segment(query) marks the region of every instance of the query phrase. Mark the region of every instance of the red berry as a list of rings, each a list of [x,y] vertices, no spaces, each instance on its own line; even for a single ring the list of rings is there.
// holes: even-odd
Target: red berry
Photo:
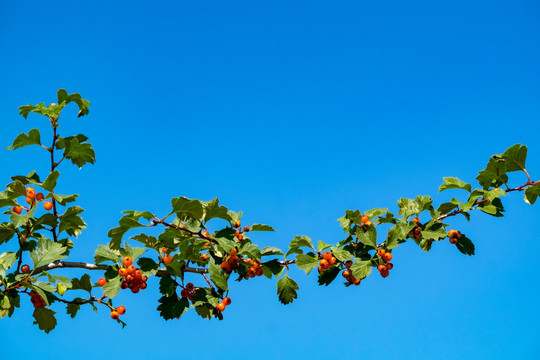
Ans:
[[[98,281],[98,285],[101,287],[103,287],[107,282],[108,281],[104,278],[100,278]]]
[[[44,209],[48,211],[52,209],[53,207],[53,206],[52,202],[48,201],[44,203]]]
[[[188,292],[192,292],[194,289],[194,285],[192,283],[188,283],[185,288]]]
[[[21,214],[22,210],[22,207],[20,206],[14,206],[13,209],[14,212],[18,214]]]
[[[127,270],[128,274],[134,276],[137,269],[134,265],[129,265],[127,268]]]
[[[122,261],[123,264],[126,268],[130,266],[131,264],[132,266],[133,261],[131,257],[127,256],[128,257],[124,257]]]
[[[127,269],[123,267],[122,267],[118,270],[118,274],[122,277],[124,277],[128,275]]]
[[[169,255],[164,256],[163,258],[163,262],[167,264],[170,264],[171,263],[173,258],[172,255],[169,254]]]
[[[126,310],[127,309],[123,306],[119,306],[116,311],[117,311],[119,315],[121,315],[125,314]]]
[[[384,261],[388,262],[392,260],[392,254],[388,252],[384,254],[383,257]]]
[[[216,308],[219,312],[223,312],[225,309],[225,304],[221,302],[217,304]]]
[[[119,317],[119,313],[116,311],[112,311],[110,316],[111,316],[112,319],[117,320]]]
[[[363,223],[367,223],[369,221],[369,217],[367,215],[363,215],[361,219],[362,224]]]
[[[231,300],[229,297],[225,297],[224,299],[223,297],[223,304],[227,306],[231,304],[232,301]]]
[[[23,265],[21,268],[21,272],[24,273],[28,273],[30,271],[30,267],[27,265]]]
[[[44,198],[44,194],[42,193],[37,193],[36,196],[36,200],[39,201],[43,200]]]

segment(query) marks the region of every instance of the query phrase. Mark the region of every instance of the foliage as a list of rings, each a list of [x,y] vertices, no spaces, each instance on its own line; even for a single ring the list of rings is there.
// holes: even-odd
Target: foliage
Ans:
[[[391,213],[387,207],[368,210],[347,210],[338,221],[344,232],[344,238],[333,245],[320,241],[316,244],[307,236],[295,236],[286,251],[273,247],[260,248],[252,239],[258,231],[275,231],[270,225],[256,224],[241,227],[242,212],[235,212],[220,204],[218,199],[207,201],[177,197],[171,199],[170,209],[164,214],[154,214],[147,211],[127,210],[113,229],[108,232],[110,243],[97,245],[92,263],[66,261],[78,235],[87,227],[82,215],[85,211],[75,204],[78,194],[60,195],[56,191],[61,175],[58,167],[66,159],[79,168],[95,163],[95,152],[87,137],[81,134],[63,137],[58,134],[58,123],[63,108],[72,102],[79,107],[78,117],[88,115],[90,103],[77,93],[71,94],[62,89],[57,92],[57,103],[20,106],[19,112],[25,118],[34,113],[45,116],[53,130],[52,147],[43,145],[39,128],[18,135],[8,149],[17,150],[29,146],[39,146],[49,153],[51,170],[44,180],[36,173],[14,176],[0,195],[0,206],[4,207],[5,222],[0,223],[0,245],[15,241],[18,251],[0,253],[0,317],[11,316],[21,305],[21,299],[28,296],[35,308],[33,315],[40,329],[50,332],[57,324],[52,306],[63,304],[71,317],[75,317],[81,306],[106,306],[111,312],[111,317],[124,325],[120,318],[126,308],[113,306],[113,300],[121,290],[135,293],[146,288],[146,282],[158,277],[161,296],[157,309],[165,320],[177,319],[193,307],[201,318],[223,318],[225,307],[229,305],[229,283],[232,279],[245,282],[259,276],[277,280],[277,294],[280,302],[287,305],[297,299],[299,286],[289,275],[289,267],[294,265],[308,274],[317,267],[319,285],[327,285],[337,280],[340,271],[346,281],[345,286],[356,285],[372,274],[375,267],[384,278],[389,275],[394,250],[410,239],[424,251],[429,251],[436,242],[448,238],[462,254],[473,255],[475,250],[472,240],[457,230],[450,230],[446,222],[451,216],[462,215],[469,221],[473,211],[478,210],[494,217],[501,217],[505,211],[501,198],[512,191],[524,192],[526,203],[534,204],[540,194],[540,182],[532,181],[525,167],[527,147],[517,144],[490,158],[486,166],[477,176],[479,189],[455,177],[445,177],[438,191],[459,190],[460,200],[453,198],[437,206],[429,196],[399,199],[397,210]],[[53,269],[80,268],[104,274],[96,284],[87,273],[79,278],[53,275]],[[509,173],[522,171],[528,180],[522,185],[513,188],[509,184]],[[186,279],[190,273],[203,277],[205,285],[196,287]],[[152,236],[144,232],[149,228],[160,228],[160,235]],[[21,262],[26,252],[32,262],[32,267]],[[387,234],[379,235],[384,227]],[[143,246],[132,246],[136,242]]]

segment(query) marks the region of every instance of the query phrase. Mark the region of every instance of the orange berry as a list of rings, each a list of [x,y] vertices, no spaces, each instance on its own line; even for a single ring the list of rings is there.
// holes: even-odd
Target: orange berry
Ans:
[[[29,187],[28,189],[27,187],[26,193],[27,197],[31,199],[34,199],[36,195],[35,190],[33,188]]]
[[[342,276],[346,279],[350,278],[352,274],[351,273],[349,270],[345,270],[342,272]]]
[[[115,320],[117,320],[119,317],[119,313],[116,311],[112,311],[110,315],[111,318]]]
[[[331,259],[329,261],[330,266],[332,266],[336,263],[337,259],[335,257],[331,257]]]
[[[147,276],[143,276],[141,280],[144,282],[148,281],[147,280]]]
[[[26,200],[27,204],[31,204],[33,202],[31,198],[27,197],[26,196]]]
[[[20,206],[14,206],[13,209],[14,212],[18,214],[21,214],[22,210],[22,207]]]
[[[43,200],[44,198],[44,194],[42,193],[37,193],[36,196],[36,200],[39,201]]]
[[[383,278],[385,278],[389,275],[389,271],[387,269],[380,272],[380,273]]]
[[[141,290],[145,290],[147,287],[147,283],[145,282],[141,282],[139,286]]]
[[[232,301],[231,300],[229,297],[225,297],[224,299],[223,297],[223,304],[227,306],[231,304]]]
[[[417,224],[421,222],[420,221],[418,217],[416,217],[412,219],[412,222],[417,223]]]
[[[243,231],[245,232],[249,232],[250,230],[249,226],[244,226]]]
[[[323,258],[328,261],[330,261],[332,257],[332,253],[329,251],[327,251],[323,253]]]
[[[209,247],[210,246],[210,242],[206,242],[204,245],[205,247]]]
[[[126,280],[129,282],[127,283],[132,282],[135,280],[135,279],[133,275],[129,274],[126,276]]]
[[[326,259],[322,259],[321,261],[320,259],[320,266],[326,269],[327,268],[329,267],[329,263]]]
[[[125,314],[126,310],[127,309],[123,306],[119,306],[116,311],[117,311],[119,315],[121,315]]]
[[[392,259],[392,254],[388,252],[383,255],[383,260],[387,262],[391,261]]]
[[[131,257],[127,256],[128,257],[124,257],[122,261],[123,264],[126,268],[130,266],[131,264],[132,266],[133,261]]]
[[[225,309],[225,304],[221,302],[217,304],[216,308],[219,312],[223,312]]]
[[[131,290],[132,293],[138,293],[140,290],[140,288],[138,287],[132,287]]]
[[[200,260],[202,261],[206,261],[208,260],[208,256],[207,254],[203,254],[200,256]]]
[[[168,249],[167,247],[162,247],[161,251],[163,252],[161,253],[165,253],[163,254],[167,253]]]
[[[143,274],[141,270],[139,269],[135,271],[134,278],[141,280],[143,276]]]
[[[53,203],[49,201],[48,201],[44,203],[44,209],[48,211],[52,209],[53,207]]]
[[[255,272],[257,276],[262,276],[264,274],[264,270],[260,267],[259,267],[255,269]]]
[[[385,249],[379,249],[377,252],[378,255],[382,257],[383,256],[384,256],[386,252]]]
[[[129,265],[127,268],[127,270],[128,274],[134,276],[137,269],[134,265]]]
[[[369,217],[367,215],[363,215],[361,219],[362,224],[363,223],[367,223],[369,221]]]
[[[387,266],[384,264],[379,264],[377,268],[380,272],[385,271],[387,270]]]
[[[375,224],[371,221],[368,221],[365,223],[367,226],[371,226]]]
[[[235,256],[237,253],[237,249],[235,248],[233,248],[229,253],[230,256]]]
[[[449,237],[449,241],[452,245],[453,243],[454,245],[458,243],[458,238],[452,237],[450,239]]]
[[[108,281],[104,278],[100,278],[99,280],[98,278],[98,285],[101,287],[103,287],[107,282]]]
[[[231,266],[229,262],[223,262],[221,265],[222,270],[226,273],[230,273],[232,270]]]
[[[242,234],[238,234],[237,237],[238,241],[242,241],[243,239],[243,235]]]
[[[393,268],[393,263],[389,262],[387,264],[386,262],[386,267],[389,271],[390,270]]]
[[[318,267],[318,272],[321,273],[326,270],[326,269],[321,266]]]
[[[356,287],[357,286],[361,283],[361,279],[354,279],[353,283]]]
[[[122,267],[118,270],[118,274],[123,277],[127,276],[128,274],[127,269],[123,267]]]
[[[170,264],[172,262],[173,256],[169,254],[169,255],[164,256],[163,258],[163,262],[167,264]]]
[[[24,273],[28,273],[30,271],[30,267],[27,265],[23,265],[21,268],[21,272]]]
[[[239,228],[241,225],[240,221],[236,220],[238,221],[235,221],[234,226],[234,228]]]

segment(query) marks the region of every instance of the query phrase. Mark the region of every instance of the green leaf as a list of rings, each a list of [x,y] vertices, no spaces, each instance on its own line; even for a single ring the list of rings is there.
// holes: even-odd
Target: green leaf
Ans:
[[[507,164],[506,167],[506,171],[509,172],[517,171],[521,171],[525,170],[525,165],[527,154],[527,147],[519,144],[516,144],[504,151],[501,157],[505,160]]]
[[[459,239],[456,245],[457,249],[462,253],[466,255],[474,255],[475,253],[475,247],[471,240],[464,235],[462,235]]]
[[[19,134],[15,139],[12,145],[8,147],[8,150],[14,150],[30,145],[41,145],[40,137],[40,133],[38,129],[33,129],[31,130],[30,130],[28,135],[24,133]]]
[[[24,105],[19,107],[18,110],[19,110],[19,114],[23,116],[26,120],[30,112],[32,112],[35,108],[35,106],[28,104],[29,105]]]
[[[99,264],[108,261],[112,261],[110,262],[116,263],[119,261],[119,257],[120,255],[118,251],[113,250],[107,246],[105,245],[99,245],[97,249],[96,248],[94,258],[95,260],[95,264]]]
[[[171,199],[171,204],[173,208],[173,212],[176,213],[179,218],[183,216],[187,216],[197,220],[201,220],[204,215],[204,209],[202,203],[198,200],[193,199],[189,199],[185,197],[179,197]]]
[[[524,196],[525,202],[531,205],[533,205],[536,201],[538,197],[539,195],[540,197],[540,182],[533,185],[533,186],[526,189],[525,192]]]
[[[300,236],[297,235],[291,242],[289,246],[291,249],[296,248],[304,247],[308,247],[314,250],[316,250],[315,249],[310,238],[309,237],[304,235]]]
[[[54,329],[57,324],[56,318],[54,316],[55,312],[45,307],[41,307],[34,310],[33,315],[36,321],[33,323],[38,325],[39,329],[43,330],[47,333]]]
[[[80,308],[80,305],[78,304],[71,303],[67,304],[66,312],[73,318],[75,317]],[[75,300],[79,299],[80,298],[76,298]],[[82,300],[81,298],[80,300]]]
[[[450,189],[460,189],[468,191],[470,193],[472,190],[472,186],[469,184],[457,178],[453,177],[445,177],[443,178],[444,182],[439,188],[439,192],[441,192]]]
[[[318,241],[317,250],[319,252],[321,252],[326,249],[331,247],[331,245],[327,244],[326,243],[322,241]]]
[[[55,170],[56,171],[51,172],[41,186],[42,186],[42,188],[48,191],[52,191],[55,187],[58,179],[60,175],[59,171]]]
[[[357,230],[355,234],[360,242],[365,245],[374,248],[378,247],[377,246],[377,239],[376,228],[371,226],[365,231],[360,228]]]
[[[354,261],[353,266],[352,264],[351,269],[353,276],[357,279],[362,279],[370,275],[372,270],[371,261],[369,260],[362,260],[358,258],[357,257]]]
[[[122,280],[118,279],[113,279],[109,281],[101,288],[103,288],[104,294],[107,297],[112,298],[116,297],[121,287]]]
[[[498,187],[508,182],[508,176],[506,175],[507,169],[507,162],[503,159],[496,155],[491,157],[487,165],[485,170],[480,171],[476,179],[485,190],[489,189],[491,187]]]
[[[80,168],[87,163],[95,164],[95,152],[92,148],[90,143],[85,143],[87,142],[80,143],[78,137],[74,137],[65,142],[65,148],[63,156],[67,159],[71,160],[72,163]]]
[[[383,215],[387,212],[388,208],[375,208],[373,209],[368,210],[363,214],[367,216],[370,220],[376,217]]]
[[[74,202],[75,200],[80,196],[76,194],[68,195],[62,195],[54,193],[52,193],[51,196],[53,198],[61,205],[64,206],[68,203]]]
[[[88,115],[89,111],[88,107],[91,105],[89,101],[85,99],[83,99],[79,93],[73,93],[68,95],[66,89],[59,89],[57,92],[58,104],[62,107],[72,102],[76,103],[79,107],[78,118],[83,116]]]
[[[156,273],[158,269],[158,265],[153,259],[144,257],[140,257],[137,262],[141,270],[142,270],[144,274],[151,273],[149,274],[154,274]]]
[[[187,299],[180,299],[176,294],[169,296],[163,296],[158,300],[160,304],[157,309],[162,317],[166,320],[174,319],[175,318],[179,318],[189,307],[189,303]]]
[[[437,210],[438,211],[443,214],[447,214],[454,209],[455,209],[459,206],[458,205],[450,202],[445,202],[447,203],[442,203]]]
[[[297,297],[297,290],[299,290],[298,284],[292,279],[286,275],[280,279],[277,284],[277,291],[278,297],[280,302],[286,305],[293,302]]]
[[[64,214],[60,216],[59,233],[66,231],[67,235],[78,237],[79,234],[86,228],[86,224],[83,219],[78,215],[84,211],[83,209],[77,206],[72,207],[68,208]]]
[[[219,288],[226,291],[228,290],[227,277],[227,276],[223,274],[221,267],[214,263],[215,262],[210,262],[209,266],[210,280]]]
[[[142,247],[131,247],[126,241],[124,249],[120,249],[120,252],[123,257],[127,257],[127,256],[131,257],[134,261],[139,257],[146,252],[146,249]]]
[[[206,202],[202,202],[204,209],[204,220],[207,221],[216,218],[222,219],[230,222],[232,219],[228,213],[228,209],[224,206],[219,206],[219,201],[216,197],[216,199]]]
[[[1,223],[0,226],[0,245],[7,242],[12,239],[15,234],[15,227],[10,223]]]
[[[254,224],[250,227],[250,231],[275,231],[271,226],[262,224]]]
[[[260,260],[261,256],[261,253],[257,245],[254,244],[249,242],[242,242],[242,244],[238,251],[239,256],[240,255],[244,255],[254,260]]]
[[[11,267],[15,262],[17,258],[17,254],[14,252],[5,252],[1,254],[0,255],[0,270],[9,270]]]
[[[35,268],[39,267],[58,260],[66,258],[64,254],[66,250],[60,243],[56,243],[46,238],[43,238],[38,241],[38,246],[36,250],[30,252],[30,256]]]
[[[280,255],[283,255],[283,253],[280,248],[274,247],[264,247],[264,248],[260,250],[261,254],[261,258],[263,256]]]
[[[19,215],[12,211],[10,216],[10,220],[11,220],[15,228],[25,226],[30,219],[33,219],[33,214],[36,208],[37,207],[33,207],[31,210],[24,215]]]
[[[74,278],[72,280],[72,290],[84,290],[91,294],[92,286],[92,282],[91,284],[90,276],[87,274],[83,274],[80,279]]]
[[[169,296],[175,293],[176,288],[176,284],[174,280],[173,280],[171,276],[164,276],[160,279],[159,286],[159,291],[166,296]]]
[[[319,276],[318,280],[318,284],[322,286],[323,285],[327,286],[332,283],[337,276],[341,270],[337,267],[334,266],[322,272]]]
[[[121,244],[122,236],[128,231],[132,229],[145,226],[138,221],[141,217],[147,219],[145,220],[150,220],[156,216],[148,212],[143,212],[128,210],[123,212],[127,215],[124,215],[119,221],[119,226],[112,229],[108,233],[108,235],[111,239],[110,244],[111,249],[119,249]]]
[[[336,256],[336,259],[342,262],[349,260],[351,260],[354,256],[353,254],[343,248],[331,247],[332,253],[335,258]]]
[[[306,274],[309,274],[313,268],[318,267],[319,263],[319,259],[318,258],[315,254],[311,253],[307,254],[298,254],[296,257],[296,266],[306,272]]]
[[[264,275],[268,278],[272,278],[272,275],[278,277],[281,272],[285,267],[281,264],[279,260],[275,259],[269,261],[261,263],[261,266],[264,272]]]

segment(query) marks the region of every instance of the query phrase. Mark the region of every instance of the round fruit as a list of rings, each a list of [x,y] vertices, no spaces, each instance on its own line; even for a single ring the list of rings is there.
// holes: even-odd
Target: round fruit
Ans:
[[[349,270],[345,270],[342,272],[342,276],[346,279],[350,278],[351,274],[352,275],[350,271]]]
[[[336,263],[337,259],[334,257],[333,257],[329,260],[329,264],[332,266]]]
[[[449,237],[449,241],[451,244],[455,244],[454,245],[458,243],[458,238],[451,237],[450,239]]]
[[[221,302],[217,304],[216,308],[219,312],[223,312],[225,309],[225,304]]]
[[[140,290],[140,288],[138,287],[133,287],[132,289],[131,287],[131,292],[134,293],[138,293]]]
[[[412,222],[417,223],[417,224],[421,222],[420,221],[418,217],[416,217],[412,219]]]
[[[235,221],[234,226],[235,228],[239,228],[241,225],[240,221],[236,220],[238,221]]]
[[[27,204],[31,204],[33,202],[31,198],[27,197],[26,196],[26,200]]]
[[[378,267],[377,267],[380,272],[387,270],[387,266],[383,264],[379,264]]]
[[[122,267],[118,270],[118,274],[123,277],[127,276],[128,274],[127,269],[123,267]]]
[[[167,247],[162,247],[161,251],[162,249],[162,253],[165,253],[163,254],[167,253],[168,249]]]
[[[223,304],[227,306],[231,304],[232,301],[231,300],[229,297],[225,297],[224,299],[223,297]]]
[[[203,254],[200,256],[200,260],[202,261],[206,261],[208,260],[208,256],[207,254]]]
[[[324,268],[328,268],[329,267],[329,263],[326,259],[322,259],[321,261],[320,259],[320,266]]]
[[[369,217],[367,215],[363,215],[361,219],[362,224],[363,223],[367,223],[369,221]]]
[[[194,285],[191,283],[186,284],[186,287],[185,287],[188,292],[192,292],[194,289]]]
[[[53,206],[52,202],[48,201],[44,203],[44,209],[48,211],[52,209],[53,207]]]
[[[21,214],[22,210],[22,207],[20,206],[14,206],[13,209],[14,212],[18,214]]]
[[[362,279],[355,279],[353,282],[354,285],[357,286],[360,284],[361,280]]]
[[[145,282],[141,282],[140,286],[139,286],[141,290],[145,290],[147,287],[147,283]]]
[[[380,272],[380,273],[383,278],[385,278],[389,275],[389,271],[388,270],[384,270]]]
[[[350,260],[346,261],[345,264],[346,268],[350,269],[351,265],[352,267],[353,262]]]
[[[243,235],[242,234],[238,234],[237,237],[238,241],[242,241],[243,239]]]
[[[131,257],[127,256],[128,257],[124,257],[122,261],[123,264],[126,268],[130,266],[131,264],[132,266],[133,261]]]
[[[229,253],[230,256],[235,256],[237,253],[237,249],[235,248],[233,248]]]
[[[182,299],[183,298],[187,298],[189,294],[189,292],[185,289],[183,289],[180,294],[181,294]]]
[[[127,268],[127,270],[128,274],[134,276],[137,269],[134,265],[129,265]]]
[[[36,195],[35,190],[33,188],[29,187],[26,192],[27,197],[28,197],[32,199],[34,199]]]
[[[44,194],[42,193],[37,193],[36,196],[36,200],[39,201],[43,200],[44,198]]]
[[[250,230],[249,226],[244,226],[243,231],[245,232],[249,232]]]
[[[386,252],[385,249],[379,249],[377,252],[380,257],[381,255],[381,257],[385,255]]]
[[[104,278],[100,278],[99,280],[98,278],[98,285],[101,287],[103,287],[107,282],[108,281]]]
[[[127,309],[123,306],[119,306],[116,311],[117,311],[119,315],[121,315],[125,314],[126,310]]]
[[[122,281],[121,285],[121,289],[127,289],[129,285],[128,286],[128,282],[124,280],[125,281]]]
[[[172,255],[169,254],[169,255],[164,256],[163,261],[164,263],[169,264],[172,262],[172,257],[173,259]]]
[[[389,262],[386,264],[386,268],[389,270],[391,270],[393,267],[393,263]]]
[[[332,253],[329,251],[327,251],[323,253],[323,258],[328,261],[330,261],[332,257]]]
[[[21,268],[21,272],[24,273],[28,273],[30,271],[30,267],[27,265],[23,265]]]
[[[111,316],[112,319],[117,320],[119,317],[119,313],[116,311],[112,311],[110,316]]]
[[[224,272],[229,273],[233,270],[232,269],[231,266],[229,262],[224,262],[221,264],[221,268],[222,268]]]
[[[384,254],[383,257],[384,261],[388,262],[392,260],[392,254],[388,252]]]

